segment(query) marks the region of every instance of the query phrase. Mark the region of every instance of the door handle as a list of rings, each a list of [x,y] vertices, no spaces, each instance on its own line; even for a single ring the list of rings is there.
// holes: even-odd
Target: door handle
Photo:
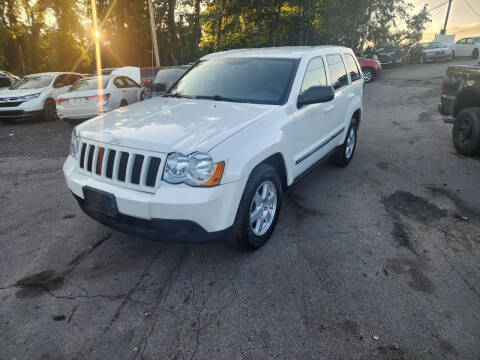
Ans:
[[[327,113],[333,110],[334,109],[334,105],[328,105],[324,107],[324,113]]]

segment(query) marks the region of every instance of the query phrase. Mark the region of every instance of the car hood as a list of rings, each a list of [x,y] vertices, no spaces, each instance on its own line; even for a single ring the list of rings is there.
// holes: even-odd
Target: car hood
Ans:
[[[44,88],[28,89],[19,89],[13,90],[8,88],[1,90],[0,91],[0,97],[18,97],[27,95],[40,93],[46,90],[48,88],[46,87],[42,87]]]
[[[190,99],[181,99],[158,97],[121,108],[90,120],[76,127],[81,137],[97,141],[133,148],[168,153],[177,151],[187,154],[196,151],[208,151],[222,141],[279,107],[278,105],[265,105]]]

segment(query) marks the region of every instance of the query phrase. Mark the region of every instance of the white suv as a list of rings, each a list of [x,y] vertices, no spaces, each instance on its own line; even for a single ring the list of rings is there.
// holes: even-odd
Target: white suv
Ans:
[[[9,89],[0,90],[0,120],[11,122],[16,119],[31,118],[41,118],[51,121],[57,119],[56,106],[56,100],[59,95],[66,93],[72,84],[83,77],[78,73],[57,72],[55,73],[46,73],[32,74],[24,77]]]
[[[320,46],[236,50],[206,55],[194,66],[162,97],[158,97],[117,110],[78,125],[72,133],[71,152],[63,167],[67,184],[85,213],[102,223],[120,231],[162,241],[185,241],[192,242],[212,240],[226,235],[242,248],[253,250],[263,245],[272,234],[279,214],[282,192],[316,164],[330,157],[337,165],[346,166],[353,157],[362,110],[363,82],[360,67],[351,49],[335,46]]]

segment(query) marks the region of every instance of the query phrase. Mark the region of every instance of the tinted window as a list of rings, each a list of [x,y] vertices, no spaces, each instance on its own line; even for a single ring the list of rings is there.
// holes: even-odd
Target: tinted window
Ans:
[[[342,59],[339,54],[332,54],[327,56],[327,62],[329,66],[330,73],[331,75],[332,85],[334,89],[338,89],[344,86],[348,85],[348,78],[346,69]]]
[[[115,79],[113,83],[114,83],[114,85],[118,88],[125,88],[127,87],[127,83],[126,85],[121,77],[119,77]]]
[[[327,82],[324,63],[322,57],[317,57],[319,58],[312,59],[308,65],[305,73],[301,89],[301,94],[305,91],[314,86],[327,86]]]
[[[149,69],[147,68],[144,68],[140,69],[141,78],[143,79],[146,78],[154,78],[159,71],[161,69],[157,68],[153,68]]]
[[[131,79],[127,77],[122,77],[123,81],[127,84],[127,87],[136,87],[139,85],[136,82]]]
[[[187,68],[174,68],[172,69],[164,69],[158,72],[155,78],[154,83],[166,83],[170,82],[173,83],[175,82],[186,72]]]
[[[75,91],[90,90],[94,90],[98,88],[98,78],[96,77],[89,77],[76,81],[69,90],[69,92]],[[109,77],[108,76],[106,77],[102,77],[102,85],[105,90]]]
[[[0,87],[10,87],[11,85],[9,78],[4,77],[0,77]]]
[[[54,76],[52,75],[33,75],[25,77],[14,85],[13,89],[33,89],[45,87],[50,85]]]
[[[348,70],[350,73],[352,83],[353,82],[358,80],[362,78],[361,72],[360,71],[355,60],[351,54],[344,54],[345,59]]]
[[[281,104],[285,102],[290,91],[291,83],[298,61],[294,59],[236,57],[238,58],[224,58],[204,60],[196,64],[165,96],[171,96],[201,98],[224,101],[271,104]]]

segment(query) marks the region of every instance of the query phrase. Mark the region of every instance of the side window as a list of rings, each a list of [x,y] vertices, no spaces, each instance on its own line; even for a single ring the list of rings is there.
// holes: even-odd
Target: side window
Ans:
[[[72,84],[81,79],[82,79],[82,76],[76,75],[72,75],[71,78],[72,80],[70,84]]]
[[[465,44],[465,39],[462,39],[458,41],[457,44]]]
[[[117,78],[113,81],[114,85],[118,88],[124,88],[127,86],[124,83],[123,79],[120,77]]]
[[[61,74],[63,75],[59,75],[56,79],[53,86],[55,88],[60,88],[69,85],[68,82],[68,75],[66,74]]]
[[[324,63],[322,57],[318,57],[311,60],[308,65],[306,70],[300,92],[302,93],[310,88],[314,86],[327,86],[327,82],[325,68]]]
[[[335,90],[339,89],[344,86],[348,85],[348,78],[346,69],[340,54],[331,54],[327,56],[327,62],[329,66],[331,76],[332,84]]]
[[[466,39],[465,43],[468,44],[474,44],[474,42],[472,38],[467,38],[469,39]]]
[[[131,79],[127,77],[123,77],[124,82],[126,82],[127,86],[130,87],[135,87],[137,86],[136,82]]]
[[[351,54],[345,53],[344,55],[347,67],[349,72],[350,72],[351,80],[353,82],[361,79],[362,77],[361,73],[359,69],[355,60]]]

